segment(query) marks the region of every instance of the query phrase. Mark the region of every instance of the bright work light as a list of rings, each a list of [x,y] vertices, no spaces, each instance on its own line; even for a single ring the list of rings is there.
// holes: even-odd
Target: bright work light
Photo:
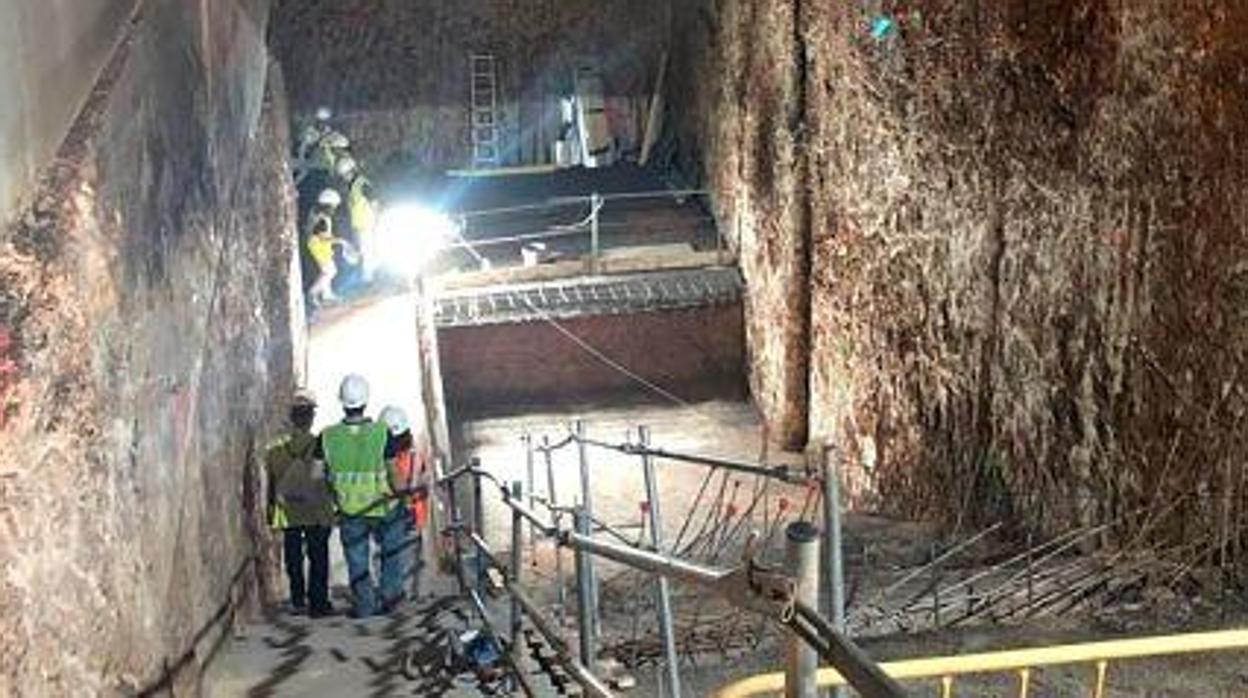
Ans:
[[[381,265],[392,272],[410,280],[420,275],[440,250],[455,239],[457,232],[456,223],[444,213],[417,204],[403,203],[388,207],[381,213],[376,230],[378,246],[382,258]]]

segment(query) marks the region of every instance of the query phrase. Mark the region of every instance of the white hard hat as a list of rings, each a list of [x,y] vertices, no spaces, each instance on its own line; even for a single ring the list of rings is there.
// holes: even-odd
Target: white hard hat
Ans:
[[[336,164],[336,170],[338,175],[345,178],[352,174],[356,170],[357,165],[354,159],[350,157],[341,157]]]
[[[331,110],[327,107],[322,106],[317,109],[315,116],[318,121],[327,121],[331,119],[333,115]]]
[[[335,149],[346,149],[350,147],[350,141],[344,134],[334,131],[324,135],[325,146]]]
[[[317,202],[321,205],[333,208],[340,206],[342,202],[341,195],[335,189],[324,189],[318,196]]]
[[[390,435],[397,436],[409,430],[410,426],[407,414],[401,407],[393,406],[387,406],[380,414],[380,420],[388,427]]]
[[[350,374],[343,379],[339,390],[339,399],[345,409],[358,409],[367,406],[369,395],[369,385],[365,378],[357,374]]]

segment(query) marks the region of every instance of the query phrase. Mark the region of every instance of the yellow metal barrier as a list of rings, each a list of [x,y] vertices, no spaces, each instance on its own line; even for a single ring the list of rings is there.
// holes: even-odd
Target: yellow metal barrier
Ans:
[[[940,679],[942,698],[953,696],[954,678],[960,675],[1016,671],[1019,676],[1019,697],[1025,698],[1029,695],[1032,670],[1045,666],[1094,663],[1097,670],[1093,698],[1104,698],[1109,664],[1115,660],[1233,650],[1248,650],[1248,630],[1242,629],[1062,645],[984,653],[887,662],[880,664],[885,673],[898,680]],[[731,684],[718,693],[719,698],[740,698],[778,693],[784,690],[784,676],[783,672],[753,676]],[[818,671],[817,680],[820,687],[845,686],[846,682],[835,669],[823,668]]]

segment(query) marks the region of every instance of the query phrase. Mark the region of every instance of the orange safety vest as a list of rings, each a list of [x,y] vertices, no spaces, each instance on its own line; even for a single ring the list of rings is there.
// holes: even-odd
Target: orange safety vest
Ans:
[[[397,454],[395,466],[401,482],[407,483],[408,488],[418,483],[414,480],[419,476],[420,482],[424,482],[424,476],[426,472],[426,460],[422,457],[418,458],[414,449],[409,449]],[[415,528],[419,531],[423,529],[427,520],[428,510],[428,502],[427,493],[410,495],[409,508]]]

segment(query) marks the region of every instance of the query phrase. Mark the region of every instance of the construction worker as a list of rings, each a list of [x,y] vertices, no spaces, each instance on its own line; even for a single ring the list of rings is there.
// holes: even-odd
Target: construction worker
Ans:
[[[318,221],[324,219],[330,221],[330,232],[333,233],[333,221],[342,202],[342,198],[338,191],[332,188],[325,188],[318,193],[316,204],[312,209],[308,218],[308,230],[312,229]]]
[[[314,122],[306,125],[299,132],[294,163],[296,187],[317,169],[323,168],[325,158],[319,147],[323,139],[329,134],[335,132],[329,122],[332,117],[332,111],[325,107],[319,107],[316,112]]]
[[[330,302],[338,300],[333,290],[333,283],[337,273],[337,265],[335,259],[335,248],[346,246],[346,242],[333,236],[331,230],[331,221],[325,217],[316,221],[306,244],[308,252],[317,268],[317,278],[307,291],[310,307],[315,310]]]
[[[355,617],[365,617],[390,610],[403,600],[402,549],[404,542],[406,511],[395,494],[394,454],[386,426],[365,416],[369,395],[369,383],[361,376],[353,374],[345,377],[340,386],[339,396],[344,412],[343,421],[322,431],[317,456],[324,461],[340,517],[340,537],[346,560],[355,606],[351,614]],[[370,538],[381,551],[380,588],[381,604],[377,604],[370,568],[371,549]]]
[[[419,577],[422,566],[423,536],[428,517],[430,472],[424,452],[417,450],[406,412],[401,407],[389,406],[381,412],[380,419],[388,428],[395,459],[396,487],[398,491],[407,493],[405,500],[407,511],[405,519],[408,549],[405,558],[405,576],[410,576],[411,582],[410,588],[412,598],[419,599]]]
[[[271,517],[271,526],[283,531],[283,558],[289,585],[291,607],[297,611],[307,610],[311,617],[323,617],[333,613],[328,594],[329,566],[329,539],[334,519],[333,500],[322,470],[315,461],[317,439],[312,432],[317,400],[308,392],[300,389],[293,397],[289,412],[290,429],[266,448],[265,463],[268,482],[267,496]],[[305,578],[305,557],[308,568]]]
[[[343,134],[330,127],[317,142],[310,159],[310,168],[323,170],[331,175],[336,172],[336,165],[340,158],[349,156],[350,140]]]
[[[347,209],[351,227],[355,235],[362,262],[362,277],[365,283],[372,283],[378,264],[378,254],[374,232],[377,221],[377,212],[372,183],[359,169],[354,159],[347,156],[338,161],[337,168],[339,177],[347,184]]]

